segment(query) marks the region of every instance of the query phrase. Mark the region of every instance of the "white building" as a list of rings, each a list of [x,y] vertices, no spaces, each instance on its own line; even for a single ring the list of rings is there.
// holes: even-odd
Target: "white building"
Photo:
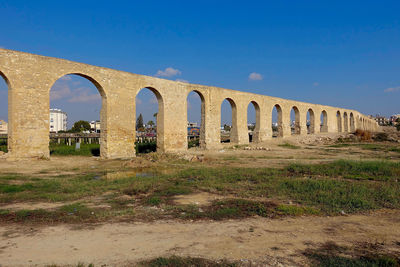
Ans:
[[[92,121],[90,122],[91,132],[100,133],[101,126],[100,121]]]
[[[8,132],[8,123],[3,120],[0,120],[0,134],[7,134]]]
[[[67,114],[59,109],[50,109],[50,132],[66,131],[67,129]]]
[[[196,122],[188,122],[187,125],[187,127],[197,127],[198,123]]]

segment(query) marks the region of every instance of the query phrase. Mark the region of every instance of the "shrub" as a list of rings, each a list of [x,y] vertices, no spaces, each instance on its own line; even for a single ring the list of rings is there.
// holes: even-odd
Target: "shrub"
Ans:
[[[151,142],[137,143],[135,144],[136,152],[137,153],[145,153],[156,152],[157,146],[156,140]]]
[[[387,133],[385,133],[381,132],[383,133],[378,133],[372,138],[376,141],[388,141],[388,137]]]
[[[362,141],[367,141],[371,140],[372,135],[371,132],[358,129],[357,129],[355,133],[356,136]]]

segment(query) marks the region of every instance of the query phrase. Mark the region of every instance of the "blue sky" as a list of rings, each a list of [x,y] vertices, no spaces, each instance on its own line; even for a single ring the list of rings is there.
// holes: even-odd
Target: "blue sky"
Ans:
[[[72,60],[141,74],[158,76],[173,80],[180,79],[195,83],[209,85],[310,102],[357,109],[363,113],[389,115],[400,112],[400,1],[113,1],[0,1],[0,22],[3,26],[0,38],[0,47]],[[70,87],[69,95],[52,101],[51,106],[65,109],[70,115],[70,120],[98,118],[98,109],[95,97],[90,98],[95,89],[84,82],[73,85],[74,78],[70,80],[60,80]],[[0,86],[0,118],[6,116],[6,90],[3,82]],[[146,120],[152,119],[152,112],[143,110]],[[152,102],[144,96],[143,102]],[[224,116],[230,112],[222,111]]]

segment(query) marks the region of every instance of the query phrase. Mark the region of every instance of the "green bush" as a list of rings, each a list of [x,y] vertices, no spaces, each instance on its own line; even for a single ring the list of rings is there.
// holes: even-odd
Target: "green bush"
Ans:
[[[188,141],[188,148],[197,147],[199,147],[199,139],[196,139]]]
[[[145,153],[156,152],[157,148],[157,142],[155,141],[151,141],[153,142],[148,142],[140,143],[136,142],[135,145],[136,152],[137,154],[141,153]]]

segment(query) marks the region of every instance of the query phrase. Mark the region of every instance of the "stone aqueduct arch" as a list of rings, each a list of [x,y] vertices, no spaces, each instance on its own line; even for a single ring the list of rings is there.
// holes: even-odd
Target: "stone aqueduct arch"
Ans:
[[[233,127],[231,142],[235,144],[245,144],[249,142],[247,126],[247,107],[252,102],[256,109],[256,118],[255,141],[264,141],[272,138],[272,110],[274,106],[279,107],[280,137],[291,136],[290,117],[291,108],[295,107],[298,119],[296,124],[297,134],[307,135],[307,112],[311,109],[314,119],[314,133],[327,132],[337,132],[339,128],[351,130],[359,129],[375,131],[379,130],[377,123],[358,111],[296,101],[208,86],[185,83],[136,74],[59,59],[4,49],[0,49],[0,74],[5,80],[9,88],[8,98],[9,108],[9,149],[8,158],[16,158],[49,157],[49,115],[50,89],[57,80],[67,74],[76,74],[88,79],[97,87],[102,98],[101,123],[101,158],[128,158],[136,156],[134,147],[136,115],[135,97],[142,88],[147,88],[154,92],[159,102],[159,108],[157,120],[158,128],[157,146],[159,151],[170,152],[183,151],[187,149],[187,96],[192,91],[198,92],[202,101],[202,124],[200,145],[206,149],[220,148],[220,128],[221,104],[224,99],[228,99],[232,105]],[[323,113],[325,125],[318,127],[319,120],[314,118]],[[338,112],[350,116],[336,118]],[[344,119],[351,127],[344,127]]]

